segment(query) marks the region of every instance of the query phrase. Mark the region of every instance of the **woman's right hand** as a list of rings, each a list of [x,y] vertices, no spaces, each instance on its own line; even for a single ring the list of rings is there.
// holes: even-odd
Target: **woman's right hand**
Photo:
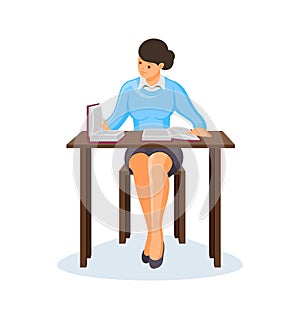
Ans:
[[[105,130],[110,130],[110,128],[105,119],[103,119],[102,125],[102,129]]]

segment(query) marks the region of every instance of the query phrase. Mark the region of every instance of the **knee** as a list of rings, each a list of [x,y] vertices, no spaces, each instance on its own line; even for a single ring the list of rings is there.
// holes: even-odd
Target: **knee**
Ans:
[[[153,153],[149,158],[149,164],[151,167],[158,166],[165,170],[167,173],[169,172],[171,168],[173,163],[172,160],[166,153],[162,152],[155,152],[157,153]]]
[[[136,153],[130,158],[129,162],[129,166],[132,171],[137,171],[141,170],[142,171],[147,169],[148,165],[148,155],[144,153]]]

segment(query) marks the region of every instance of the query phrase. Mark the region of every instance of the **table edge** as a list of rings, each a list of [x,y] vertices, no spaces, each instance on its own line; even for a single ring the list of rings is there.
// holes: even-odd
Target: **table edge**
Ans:
[[[77,138],[82,134],[86,134],[86,131],[82,131],[76,135],[71,141],[66,144],[66,148],[115,148],[113,144],[92,143],[87,144],[83,144],[77,143],[79,144],[74,145]],[[222,131],[207,131],[210,132],[217,132],[222,133],[223,137],[222,138],[227,140],[228,145],[217,145],[207,146],[207,144],[199,146],[200,147],[194,146],[196,147],[186,147],[182,146],[181,148],[235,148],[235,143],[233,143],[229,137]],[[130,146],[125,146],[123,147],[115,147],[118,148],[127,148]]]

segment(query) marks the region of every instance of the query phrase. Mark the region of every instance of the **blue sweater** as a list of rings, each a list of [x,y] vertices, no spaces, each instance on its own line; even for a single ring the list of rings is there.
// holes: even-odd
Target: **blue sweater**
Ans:
[[[134,124],[134,130],[142,130],[146,128],[170,128],[170,116],[175,112],[176,112],[191,122],[194,127],[199,127],[206,128],[206,124],[204,119],[198,112],[192,103],[184,89],[177,83],[165,77],[165,89],[160,88],[158,91],[150,92],[143,88],[139,89],[139,84],[140,78],[136,78],[125,83],[121,88],[115,108],[112,114],[107,120],[108,125],[112,130],[116,130],[124,123],[128,116],[132,117]]]

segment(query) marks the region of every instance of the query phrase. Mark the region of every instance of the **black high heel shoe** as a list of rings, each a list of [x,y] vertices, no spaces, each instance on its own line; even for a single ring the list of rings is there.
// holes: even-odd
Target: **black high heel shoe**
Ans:
[[[160,267],[162,265],[163,261],[165,246],[163,243],[163,250],[162,257],[158,260],[152,260],[149,256],[149,264],[152,269],[154,269]]]
[[[145,263],[149,263],[149,261],[150,257],[145,255],[143,250],[142,255],[142,261]]]

